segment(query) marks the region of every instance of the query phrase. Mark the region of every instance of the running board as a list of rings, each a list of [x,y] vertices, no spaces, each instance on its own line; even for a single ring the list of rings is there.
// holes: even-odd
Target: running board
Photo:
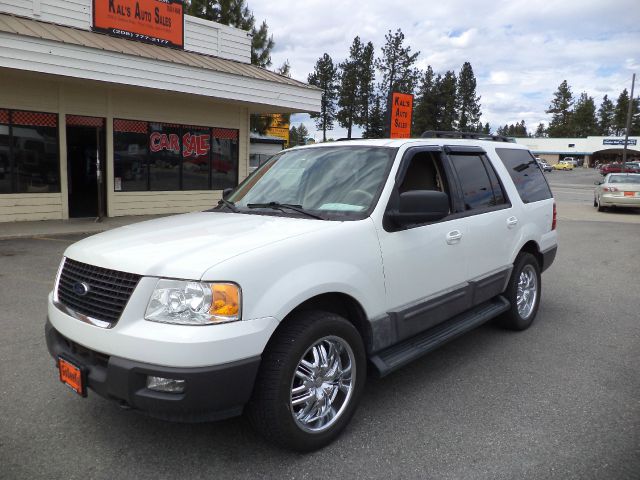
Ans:
[[[369,359],[377,369],[381,377],[385,376],[399,368],[424,355],[465,333],[485,323],[510,308],[510,304],[503,296],[498,296],[404,341],[387,348],[379,352]]]

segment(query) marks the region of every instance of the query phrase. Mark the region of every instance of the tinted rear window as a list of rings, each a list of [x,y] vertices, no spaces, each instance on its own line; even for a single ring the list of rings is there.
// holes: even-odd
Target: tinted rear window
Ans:
[[[532,155],[526,150],[514,149],[496,148],[496,152],[506,167],[512,179],[523,202],[528,203],[552,198],[552,194],[543,173]]]

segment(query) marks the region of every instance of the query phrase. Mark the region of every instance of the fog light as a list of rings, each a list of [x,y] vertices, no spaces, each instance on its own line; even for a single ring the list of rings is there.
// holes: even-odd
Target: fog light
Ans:
[[[173,379],[154,376],[147,376],[147,388],[154,391],[172,393],[183,393],[185,389],[186,384],[186,380]]]

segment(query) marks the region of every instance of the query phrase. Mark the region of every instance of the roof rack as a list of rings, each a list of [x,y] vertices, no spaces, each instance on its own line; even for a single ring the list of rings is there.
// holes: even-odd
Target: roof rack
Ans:
[[[515,143],[514,139],[500,135],[496,135],[473,132],[442,131],[441,131],[428,130],[422,133],[421,138],[436,138],[469,139],[492,141],[500,142]]]

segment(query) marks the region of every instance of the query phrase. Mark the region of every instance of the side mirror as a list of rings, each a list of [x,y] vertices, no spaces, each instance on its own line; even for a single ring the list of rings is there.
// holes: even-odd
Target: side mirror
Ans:
[[[227,188],[223,190],[222,194],[222,198],[226,199],[232,192],[233,190],[233,188]]]
[[[405,226],[430,222],[440,220],[449,214],[449,198],[447,194],[439,191],[425,190],[414,190],[401,193],[399,197],[399,210],[390,214],[395,223],[401,226]]]

